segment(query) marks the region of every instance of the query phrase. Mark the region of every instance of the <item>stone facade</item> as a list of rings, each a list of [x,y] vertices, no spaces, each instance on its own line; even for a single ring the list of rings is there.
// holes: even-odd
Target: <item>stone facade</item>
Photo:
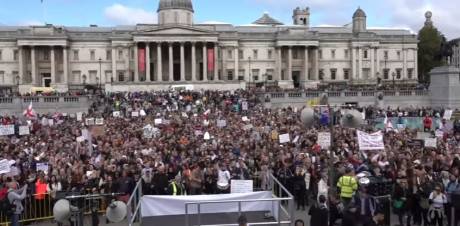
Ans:
[[[460,68],[460,38],[459,38],[451,41],[452,50],[452,54],[451,63],[452,65],[458,68]]]
[[[193,24],[194,9],[190,0],[161,0],[158,10],[158,24],[140,24],[133,26],[99,27],[95,26],[86,27],[44,26],[17,27],[9,26],[0,27],[0,83],[4,87],[18,87],[21,92],[29,92],[32,87],[50,86],[62,91],[77,89],[83,85],[96,85],[108,91],[115,90],[158,89],[180,84],[195,84],[200,87],[230,89],[246,87],[248,83],[275,81],[284,88],[309,87],[321,83],[375,83],[378,76],[384,81],[417,82],[417,39],[409,30],[395,29],[374,29],[366,26],[366,16],[363,10],[359,9],[354,13],[352,25],[336,27],[310,27],[310,9],[294,9],[293,25],[283,25],[267,16],[263,19],[265,23],[236,26],[229,24]],[[275,21],[276,24],[267,24],[267,21]]]

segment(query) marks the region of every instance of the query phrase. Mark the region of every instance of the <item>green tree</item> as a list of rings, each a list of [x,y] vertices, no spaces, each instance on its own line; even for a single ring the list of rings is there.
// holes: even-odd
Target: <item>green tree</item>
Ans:
[[[434,68],[443,65],[442,47],[446,44],[446,40],[444,36],[437,30],[437,28],[431,25],[426,25],[419,31],[418,38],[419,41],[418,46],[418,58],[419,80],[422,83],[430,83],[429,72]]]

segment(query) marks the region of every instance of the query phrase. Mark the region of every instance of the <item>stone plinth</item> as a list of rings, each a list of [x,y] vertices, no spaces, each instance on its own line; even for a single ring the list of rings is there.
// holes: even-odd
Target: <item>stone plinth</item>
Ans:
[[[460,108],[460,69],[455,67],[449,66],[445,66],[441,67],[435,68],[430,72],[431,82],[430,88],[431,98],[431,103],[432,107],[441,107],[455,109]]]

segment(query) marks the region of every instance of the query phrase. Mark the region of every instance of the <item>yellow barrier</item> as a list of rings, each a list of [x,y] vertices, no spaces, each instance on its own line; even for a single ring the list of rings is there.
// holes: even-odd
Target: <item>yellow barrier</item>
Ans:
[[[21,222],[33,222],[49,220],[53,220],[53,209],[54,203],[58,200],[54,200],[49,193],[46,194],[34,195],[26,197],[22,202],[24,209],[21,215]],[[6,214],[0,211],[0,226],[9,226],[11,222],[10,221],[10,217],[5,215]],[[102,199],[98,199],[98,213],[105,213],[107,205],[105,199],[101,198]],[[85,200],[83,204],[83,210],[86,215],[91,213],[92,201],[94,200]],[[45,199],[36,199],[41,196]]]

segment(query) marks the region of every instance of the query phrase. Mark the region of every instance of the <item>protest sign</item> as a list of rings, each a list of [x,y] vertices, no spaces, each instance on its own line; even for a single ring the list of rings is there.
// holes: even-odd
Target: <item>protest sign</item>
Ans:
[[[48,175],[49,167],[48,163],[36,163],[36,170],[39,171],[43,171],[46,175],[47,173]]]
[[[8,160],[6,159],[4,159],[0,161],[0,174],[2,174],[9,173],[10,171],[10,164]]]
[[[426,138],[430,138],[431,137],[431,133],[425,132],[417,132],[417,136],[416,139],[423,140]]]
[[[331,145],[331,134],[328,132],[321,132],[319,133],[318,134],[318,145],[320,145],[322,149],[328,149]]]
[[[147,115],[145,111],[146,110],[141,109],[139,113],[139,115],[143,117]]]
[[[76,141],[80,143],[85,141],[85,138],[82,136],[79,137],[78,138],[77,136]]]
[[[246,130],[251,130],[253,127],[253,125],[251,124],[247,124],[249,125],[245,125],[243,128],[243,130],[248,131]]]
[[[132,112],[131,115],[133,117],[139,117],[139,112],[135,111],[137,112]]]
[[[242,110],[244,111],[248,111],[248,102],[247,101],[243,101],[242,104]]]
[[[288,134],[282,134],[280,135],[279,136],[279,143],[282,144],[290,142],[290,135]]]
[[[203,132],[199,130],[195,130],[194,135],[197,136],[203,135]]]
[[[43,117],[41,120],[41,125],[44,126],[48,126],[48,121],[49,123],[48,118],[44,117]]]
[[[375,133],[369,134],[358,130],[357,132],[358,138],[359,149],[362,150],[383,150],[385,149],[383,139],[383,135],[381,131]]]
[[[154,124],[157,125],[162,124],[162,121],[164,121],[160,118],[158,118],[154,120]]]
[[[21,136],[25,135],[29,135],[30,133],[29,126],[20,126],[19,129],[19,135]]]
[[[437,137],[442,138],[444,135],[444,131],[440,130],[436,130],[435,135]]]
[[[102,118],[96,118],[95,120],[95,124],[98,125],[103,125],[104,123],[104,119]]]
[[[297,143],[299,141],[300,137],[298,134],[293,140],[292,143]]]
[[[437,146],[437,138],[425,138],[424,141],[424,146],[428,148],[436,148]]]
[[[223,128],[226,127],[226,123],[227,125],[226,120],[217,120],[217,125],[219,128]]]
[[[54,124],[54,119],[48,119],[48,124],[49,126],[53,126]]]
[[[14,126],[15,125],[0,125],[0,136],[4,136],[13,135],[15,133]]]
[[[211,137],[210,136],[209,132],[206,132],[204,135],[204,140],[210,140]]]
[[[246,122],[250,120],[249,119],[247,116],[243,116],[242,119],[242,121]]]
[[[232,194],[241,193],[252,193],[253,191],[253,180],[231,180],[231,192]]]
[[[87,118],[86,121],[87,122],[85,123],[88,127],[89,126],[95,125],[95,119],[93,118]]]
[[[82,121],[83,119],[82,120],[83,114],[82,112],[78,112],[76,115],[77,121]]]
[[[450,120],[452,118],[453,110],[445,110],[444,115],[444,117],[443,118],[447,120]]]

